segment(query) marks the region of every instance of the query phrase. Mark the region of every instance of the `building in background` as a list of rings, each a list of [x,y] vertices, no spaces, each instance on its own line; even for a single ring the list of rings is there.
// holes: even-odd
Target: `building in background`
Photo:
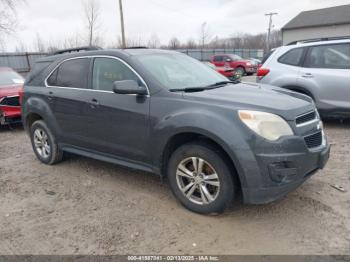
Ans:
[[[327,8],[302,12],[283,27],[282,30],[283,44],[285,45],[291,42],[301,40],[317,38],[328,37],[350,36],[350,5],[341,5],[343,6],[338,6]]]

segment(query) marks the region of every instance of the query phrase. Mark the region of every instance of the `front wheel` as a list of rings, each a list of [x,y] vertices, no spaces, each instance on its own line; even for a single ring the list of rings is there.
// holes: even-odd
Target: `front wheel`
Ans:
[[[241,75],[239,76],[244,76],[246,73],[245,69],[242,67],[237,67],[235,70],[236,74]]]
[[[215,213],[221,213],[233,201],[235,189],[232,175],[223,155],[209,144],[201,143],[189,143],[178,148],[171,156],[168,167],[168,180],[172,191],[178,200],[188,209],[195,212],[204,214]]]

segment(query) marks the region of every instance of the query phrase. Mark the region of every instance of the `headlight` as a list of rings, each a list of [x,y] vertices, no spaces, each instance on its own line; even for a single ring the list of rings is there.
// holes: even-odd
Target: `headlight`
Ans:
[[[248,66],[252,66],[252,63],[248,62],[245,64]]]
[[[274,114],[263,112],[255,111],[239,110],[239,117],[243,123],[256,133],[266,139],[272,141],[277,141],[280,137],[284,136],[293,135],[293,131],[287,122],[279,116]]]

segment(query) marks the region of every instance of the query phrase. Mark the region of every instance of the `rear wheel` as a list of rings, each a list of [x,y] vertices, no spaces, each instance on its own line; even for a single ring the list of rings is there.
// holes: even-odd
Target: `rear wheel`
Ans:
[[[30,133],[32,146],[35,154],[40,161],[45,164],[52,165],[57,163],[61,161],[63,157],[63,152],[59,148],[55,138],[53,134],[44,121],[38,120],[33,123],[30,129]]]
[[[181,146],[174,152],[170,159],[168,167],[168,178],[170,186],[174,194],[181,203],[187,208],[192,211],[203,214],[214,213],[221,213],[233,200],[235,192],[233,178],[228,166],[220,152],[208,144],[202,143],[192,143]]]

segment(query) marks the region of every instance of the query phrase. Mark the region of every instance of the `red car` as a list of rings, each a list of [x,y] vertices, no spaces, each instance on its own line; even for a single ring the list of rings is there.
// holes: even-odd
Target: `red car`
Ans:
[[[5,125],[13,123],[20,122],[21,120],[21,111],[20,102],[23,92],[23,85],[24,81],[23,77],[16,72],[10,68],[0,68],[0,125]]]
[[[234,69],[226,67],[217,67],[213,64],[209,62],[205,62],[205,64],[212,68],[214,70],[221,74],[230,79],[233,79],[235,77],[236,73]]]
[[[257,65],[252,63],[250,60],[246,60],[237,55],[233,54],[221,54],[219,55],[215,55],[211,57],[210,62],[214,64],[215,66],[220,67],[226,67],[233,68],[238,74],[243,75],[248,74],[246,75],[251,75],[257,72]]]

